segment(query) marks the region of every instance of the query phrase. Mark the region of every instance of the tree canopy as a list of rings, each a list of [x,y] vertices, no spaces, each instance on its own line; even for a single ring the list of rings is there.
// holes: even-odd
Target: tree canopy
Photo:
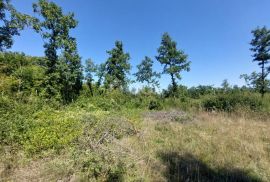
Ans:
[[[109,54],[109,58],[107,60],[105,64],[105,72],[106,70],[105,77],[105,86],[109,88],[119,89],[120,88],[125,88],[128,82],[127,73],[128,75],[131,68],[131,66],[129,62],[130,56],[129,54],[124,52],[123,45],[124,44],[120,41],[116,41],[115,44],[115,48],[106,52]]]
[[[270,30],[269,30],[265,27],[261,28],[256,28],[256,29],[252,31],[253,37],[253,38],[250,44],[251,44],[252,48],[250,50],[254,52],[253,57],[254,57],[253,61],[257,62],[261,69],[260,82],[260,92],[262,96],[263,97],[266,92],[267,86],[266,79],[270,71],[270,67],[267,67],[267,64],[269,64],[270,56]]]
[[[13,36],[20,35],[20,30],[22,30],[30,21],[30,16],[23,14],[20,13],[11,5],[9,0],[0,0],[0,51],[4,51],[6,49],[10,49],[13,44]]]
[[[46,84],[46,93],[49,97],[54,96],[59,96],[66,102],[73,100],[78,94],[82,84],[82,67],[80,63],[81,59],[79,55],[78,56],[76,39],[70,36],[70,30],[75,28],[77,26],[77,22],[74,18],[74,13],[69,13],[66,15],[63,14],[62,8],[58,6],[54,3],[46,0],[39,0],[38,3],[33,4],[34,12],[41,16],[41,19],[39,19],[35,22],[34,27],[37,32],[40,33],[45,42],[44,45],[45,50],[45,54],[47,59],[46,65],[47,65],[45,86]],[[62,52],[61,57],[59,57],[58,52]]]
[[[186,60],[188,56],[184,53],[184,51],[177,49],[177,43],[171,39],[170,35],[168,33],[164,33],[162,37],[161,45],[158,49],[158,56],[156,56],[156,58],[163,66],[164,64],[163,73],[168,74],[170,75],[174,92],[176,92],[177,88],[177,84],[176,79],[181,79],[181,74],[180,76],[181,71],[189,71],[190,69],[190,62]]]
[[[85,75],[86,82],[90,90],[92,96],[93,96],[93,92],[92,83],[94,80],[94,73],[96,73],[97,69],[97,67],[91,59],[87,59],[86,62],[85,70],[86,76]]]
[[[146,56],[138,66],[137,64],[137,69],[138,69],[137,73],[133,74],[136,76],[136,80],[139,82],[143,83],[146,82],[148,86],[154,88],[158,86],[159,86],[159,81],[156,79],[160,78],[160,74],[155,71],[153,71],[153,63],[154,63],[152,59]]]

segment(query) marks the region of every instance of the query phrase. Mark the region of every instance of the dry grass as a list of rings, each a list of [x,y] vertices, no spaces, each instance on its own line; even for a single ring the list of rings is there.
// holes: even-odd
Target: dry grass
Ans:
[[[269,131],[270,121],[258,121],[236,116],[229,116],[225,114],[219,114],[199,113],[192,122],[182,122],[154,120],[148,118],[144,121],[144,125],[141,134],[135,138],[129,138],[128,141],[123,141],[125,146],[129,146],[132,151],[136,151],[143,160],[138,160],[137,164],[140,171],[138,173],[147,181],[242,181],[270,181],[270,135]]]
[[[105,145],[101,145],[95,150],[85,147],[75,155],[66,148],[63,154],[46,159],[39,159],[28,162],[7,162],[7,160],[0,164],[11,165],[10,170],[5,172],[5,181],[85,181],[89,180],[82,171],[78,171],[74,165],[75,160],[76,165],[89,160],[90,155],[95,158],[94,152],[98,155],[110,156],[107,162],[101,161],[102,166],[121,164],[125,169],[122,178],[117,178],[126,181],[270,181],[270,121],[264,121],[256,119],[248,119],[244,116],[221,114],[198,113],[194,116],[178,111],[159,112],[147,113],[142,114],[145,119],[140,124],[140,130],[136,135],[126,136],[120,140],[116,139]],[[105,181],[107,178],[101,176],[98,181]],[[9,166],[0,166],[0,168],[8,170]],[[13,170],[12,165],[16,166]]]

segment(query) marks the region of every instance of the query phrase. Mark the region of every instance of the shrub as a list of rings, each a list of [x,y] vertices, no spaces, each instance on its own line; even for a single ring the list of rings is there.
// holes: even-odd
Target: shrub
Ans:
[[[213,110],[229,112],[235,111],[235,110],[240,108],[247,109],[254,111],[256,111],[261,110],[262,104],[260,98],[253,96],[247,95],[233,94],[230,94],[226,95],[220,95],[208,98],[204,100],[202,104],[204,109],[208,111],[213,111]]]
[[[110,99],[106,100],[100,100],[97,104],[97,106],[101,109],[105,111],[115,110],[119,110],[120,108],[120,107],[117,102],[114,101],[116,100]]]
[[[0,119],[0,126],[1,124],[0,131],[0,138],[1,138],[0,142],[1,144],[10,145],[19,144],[24,140],[26,132],[30,129],[33,123],[30,119],[22,115],[17,114],[5,113]]]
[[[110,116],[104,114],[106,113],[98,113],[98,112],[90,115],[88,114],[84,115],[84,118],[82,118],[82,122],[85,124],[84,131],[84,135],[88,136],[89,141],[88,143],[94,142],[95,144],[99,143],[103,143],[109,142],[113,139],[119,139],[123,137],[123,136],[132,135],[136,132],[133,125],[127,118],[119,116],[120,115],[113,115],[110,112]]]
[[[12,109],[14,104],[14,102],[10,99],[7,97],[2,97],[4,96],[0,97],[0,113],[4,113]]]
[[[9,98],[10,97],[2,96],[4,97],[0,97],[0,116],[1,114],[0,121],[0,143],[3,144],[13,145],[16,144],[20,144],[25,140],[25,136],[28,131],[32,129],[34,121],[33,117],[32,117],[34,113],[42,107],[42,105],[40,101],[30,97],[24,100],[21,100],[17,99],[17,100]]]
[[[155,100],[150,100],[150,102],[148,106],[148,109],[151,110],[161,110],[162,108],[162,106],[159,101]]]
[[[45,151],[49,149],[53,149],[57,151],[61,150],[65,146],[69,144],[80,136],[82,132],[82,126],[80,122],[80,118],[77,118],[76,113],[66,112],[65,113],[61,112],[56,112],[47,110],[38,113],[34,116],[36,120],[32,129],[27,132],[25,141],[23,143],[25,150],[30,154],[38,153],[42,151]]]

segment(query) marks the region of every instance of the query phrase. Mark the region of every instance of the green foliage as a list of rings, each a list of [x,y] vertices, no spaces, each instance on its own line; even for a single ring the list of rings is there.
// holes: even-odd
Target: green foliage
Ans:
[[[222,88],[201,85],[197,87],[188,88],[182,85],[177,85],[177,79],[181,80],[181,71],[190,71],[190,64],[185,53],[177,48],[177,43],[171,39],[168,33],[164,33],[156,58],[164,67],[162,73],[170,75],[172,84],[160,94],[155,92],[155,87],[159,85],[158,79],[161,75],[153,70],[154,61],[147,57],[137,66],[138,72],[134,74],[137,81],[142,83],[146,82],[147,86],[137,92],[128,90],[129,79],[128,75],[131,68],[129,54],[125,53],[122,42],[116,40],[115,48],[107,52],[110,56],[104,64],[96,65],[90,59],[86,61],[85,74],[85,83],[82,82],[83,78],[81,62],[81,58],[78,53],[76,39],[70,35],[70,31],[78,26],[73,13],[65,14],[61,8],[51,1],[40,0],[33,5],[34,12],[39,15],[38,19],[17,12],[11,5],[8,0],[0,0],[0,102],[0,149],[12,148],[12,152],[21,154],[26,153],[28,157],[40,156],[44,158],[44,153],[49,152],[66,155],[71,155],[68,162],[69,170],[63,172],[70,180],[70,173],[76,171],[82,174],[81,181],[123,181],[127,169],[134,165],[121,162],[132,155],[136,163],[142,159],[140,155],[132,152],[132,146],[119,155],[112,146],[118,144],[122,152],[122,144],[128,143],[133,144],[134,138],[120,141],[123,137],[138,134],[138,130],[141,126],[142,111],[149,110],[175,109],[189,111],[203,109],[210,111],[221,111],[225,112],[250,111],[268,116],[270,109],[269,95],[262,101],[254,91],[260,91],[263,96],[270,84],[267,78],[270,69],[267,65],[270,59],[269,51],[270,37],[270,32],[266,27],[252,31],[254,38],[251,43],[254,54],[254,59],[262,69],[262,73],[254,73],[242,76],[250,88],[234,86],[230,86],[226,79],[222,84]],[[22,53],[3,52],[13,45],[13,36],[18,34],[27,25],[32,25],[35,30],[40,33],[44,41],[45,58],[28,56]],[[156,126],[148,133],[159,132],[158,136],[150,146],[155,143],[166,144],[162,134],[172,135],[174,126],[181,123],[181,129],[189,121],[194,120],[188,115],[184,115],[181,111],[164,117],[175,123],[157,122]],[[157,117],[165,115],[160,112],[149,112],[157,115]],[[126,153],[132,154],[127,158]],[[97,83],[93,81],[97,76]],[[149,157],[148,162],[154,160]],[[76,102],[71,102],[76,98]]]
[[[196,87],[192,87],[188,89],[188,96],[194,99],[198,99],[202,97],[202,96],[209,95],[215,95],[218,91],[217,89],[212,86],[208,86],[200,85]]]
[[[260,80],[258,85],[260,86],[260,92],[262,96],[263,97],[266,92],[267,85],[266,80],[267,77],[269,73],[270,67],[266,67],[270,60],[270,51],[269,47],[270,43],[270,30],[269,30],[265,27],[261,28],[258,28],[252,31],[252,33],[254,37],[250,43],[252,47],[251,49],[254,53],[253,57],[255,58],[252,60],[258,62],[259,67],[260,65],[261,71]]]
[[[21,142],[25,139],[26,135],[26,132],[30,130],[33,122],[31,119],[17,113],[14,114],[10,113],[6,113],[5,115],[4,113],[0,119],[0,122],[1,126],[0,133],[1,140],[0,143],[3,145],[12,145],[21,144]]]
[[[106,65],[105,63],[103,64],[97,65],[96,68],[97,66],[96,70],[96,74],[98,78],[97,83],[97,87],[99,88],[102,84],[105,78],[106,70]]]
[[[136,80],[139,82],[143,83],[146,82],[149,88],[150,86],[154,89],[159,86],[159,82],[158,82],[157,78],[160,78],[160,74],[154,71],[153,70],[153,60],[150,58],[146,56],[144,60],[137,66],[138,70],[138,72],[134,74],[136,76]]]
[[[63,114],[55,113],[50,110],[47,110],[36,113],[34,116],[36,119],[33,128],[26,133],[26,138],[27,138],[23,144],[25,149],[28,153],[32,154],[44,151],[51,149],[58,151],[79,137],[82,132],[82,126],[79,120],[74,116],[67,113],[61,113]],[[74,113],[69,113],[72,114]]]
[[[25,25],[27,25],[30,16],[22,14],[16,11],[16,9],[11,5],[9,0],[0,0],[0,51],[4,51],[6,49],[10,49],[13,44],[13,36],[18,35],[16,36],[20,35],[19,31],[23,29]]]
[[[246,84],[248,87],[248,88],[253,90],[256,91],[260,92],[260,91],[263,86],[262,84],[263,84],[261,79],[262,77],[261,73],[252,72],[250,75],[244,74],[240,75],[240,78],[243,78],[245,80]],[[268,91],[270,86],[270,80],[265,78],[264,84],[266,91]]]
[[[108,59],[105,64],[105,72],[106,70],[105,77],[105,85],[107,88],[122,89],[126,88],[128,82],[127,75],[128,73],[129,75],[129,71],[131,68],[129,61],[130,57],[128,53],[124,53],[123,46],[122,42],[118,41],[115,42],[115,47],[111,51],[107,51],[110,57]]]
[[[76,49],[66,52],[64,52],[64,55],[62,59],[60,59],[59,63],[59,68],[60,76],[58,86],[60,86],[61,96],[64,103],[69,103],[73,101],[79,96],[80,91],[82,87],[82,81],[83,77],[82,72],[82,67],[80,62],[80,58],[78,54]],[[75,45],[75,41],[74,44],[72,47],[76,46]]]
[[[93,86],[92,82],[95,80],[93,79],[94,75],[95,71],[96,73],[97,67],[93,62],[91,59],[87,59],[89,60],[86,60],[86,65],[85,69],[86,77],[85,75],[86,82],[89,88],[91,95],[92,97],[93,95]]]
[[[161,110],[162,108],[162,106],[160,102],[156,100],[151,100],[148,107],[149,110]]]
[[[97,107],[98,107],[103,110],[106,111],[115,110],[119,110],[120,108],[120,106],[112,99],[109,100],[105,99],[107,100],[103,99],[105,100],[101,100],[97,103]]]
[[[86,64],[85,68],[86,76],[85,75],[86,80],[90,80],[93,81],[94,74],[96,71],[97,67],[91,59],[87,59],[89,60],[86,60]]]
[[[72,157],[74,158],[73,166],[72,167],[80,171],[80,177],[78,177],[79,182],[80,181],[124,181],[123,177],[126,172],[126,166],[122,161],[121,163],[121,159],[116,158],[111,152],[107,151],[103,151],[95,152],[91,151],[87,148],[83,149],[77,149],[74,153]]]
[[[172,85],[168,85],[168,88],[165,90],[163,90],[162,95],[165,98],[172,97],[172,96],[176,98],[180,98],[187,97],[188,95],[188,88],[185,86],[181,85],[175,86],[177,87],[175,90],[175,87],[174,89]]]
[[[7,96],[4,96],[0,97],[0,116],[1,114],[0,121],[1,126],[0,129],[0,143],[3,145],[21,145],[22,143],[26,138],[26,133],[31,130],[34,124],[34,120],[32,116],[37,110],[41,109],[44,103],[40,100],[36,100],[36,102],[33,97],[31,101],[30,98],[29,98],[22,101],[20,100],[14,100],[14,98],[11,98]]]
[[[260,99],[258,97],[250,95],[236,94],[228,94],[226,95],[220,95],[214,96],[207,98],[203,101],[203,108],[207,110],[208,111],[220,111],[231,112],[235,111],[240,108],[248,109],[252,111],[260,111],[262,108],[262,103]]]
[[[223,80],[222,84],[221,84],[223,92],[228,92],[231,88],[229,83],[227,79],[226,79],[224,80]]]
[[[0,79],[1,77],[0,91],[3,93],[14,96],[20,94],[26,95],[33,94],[37,95],[37,94],[41,93],[42,89],[41,85],[42,85],[45,70],[41,63],[43,59],[42,58],[34,57],[27,56],[21,53],[16,53],[6,52],[4,53],[0,53]]]
[[[190,69],[190,62],[187,61],[187,55],[183,52],[185,51],[179,50],[177,48],[177,43],[171,39],[171,38],[168,33],[164,33],[162,37],[161,45],[158,49],[158,53],[159,55],[155,57],[162,65],[164,65],[163,73],[168,74],[170,75],[174,92],[176,92],[177,88],[176,78],[177,79],[181,80],[180,72],[183,71],[189,71]]]
[[[46,58],[47,58],[46,63],[46,75],[44,85],[45,83],[47,97],[57,97],[61,96],[61,99],[66,103],[70,102],[77,97],[81,88],[82,84],[82,67],[80,61],[80,56],[78,56],[76,39],[70,36],[70,30],[75,28],[77,26],[77,22],[74,18],[74,13],[69,13],[68,15],[64,15],[62,9],[54,3],[46,0],[38,0],[40,2],[33,4],[34,12],[41,16],[44,20],[36,20],[34,24],[35,30],[41,34],[44,40],[47,40],[44,45]],[[61,58],[57,53],[61,50],[62,54]]]
[[[151,101],[154,102],[156,102],[156,104],[161,104],[160,96],[155,92],[154,92],[152,88],[148,87],[143,87],[143,88],[139,90],[137,94],[133,95],[130,95],[130,99],[129,100],[126,104],[126,108],[127,107],[131,109],[134,108],[145,109],[149,109],[149,105]],[[161,107],[160,108],[161,110]]]

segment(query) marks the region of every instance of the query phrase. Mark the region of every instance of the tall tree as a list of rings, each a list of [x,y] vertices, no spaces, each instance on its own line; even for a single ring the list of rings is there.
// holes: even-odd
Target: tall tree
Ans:
[[[67,46],[66,44],[64,50],[62,53],[62,58],[64,59],[60,59],[58,65],[58,70],[60,74],[59,85],[60,83],[61,94],[63,101],[67,103],[71,101],[77,97],[82,87],[82,82],[83,76],[82,71],[81,59],[77,51],[77,45],[75,39],[71,38],[70,39],[70,40],[66,42]],[[65,69],[60,69],[63,68]]]
[[[6,49],[10,49],[13,44],[13,36],[18,35],[20,35],[19,31],[23,29],[30,21],[30,16],[17,12],[15,8],[10,4],[10,0],[0,0],[0,51],[4,51]]]
[[[98,88],[101,86],[104,81],[104,79],[106,72],[105,74],[106,68],[106,67],[105,63],[103,63],[101,64],[96,66],[96,74],[98,78],[97,85]]]
[[[224,79],[221,85],[222,86],[222,90],[225,92],[226,92],[230,89],[230,85],[227,79]]]
[[[106,73],[105,78],[105,86],[111,88],[117,89],[121,88],[123,89],[127,86],[128,82],[127,73],[128,75],[131,68],[130,63],[128,62],[130,58],[129,54],[124,52],[123,45],[121,41],[116,41],[115,43],[115,47],[110,51],[106,51],[109,55],[109,57],[105,64],[105,69]]]
[[[187,61],[187,56],[182,50],[178,50],[177,47],[177,43],[171,39],[171,38],[168,33],[164,33],[162,37],[161,45],[158,49],[158,56],[156,56],[156,59],[163,65],[164,65],[163,73],[168,74],[170,75],[172,83],[173,88],[173,92],[176,93],[177,89],[177,84],[176,79],[181,79],[181,77],[180,72],[184,70],[185,71],[189,71],[190,69],[190,63],[191,62]]]
[[[249,75],[248,74],[244,74],[240,75],[240,79],[244,79],[248,88],[253,90],[257,91],[261,92],[260,91],[262,87],[262,83],[261,79],[262,77],[261,73],[253,72]],[[270,86],[270,81],[269,79],[265,79],[265,86],[266,88]]]
[[[86,77],[85,75],[86,82],[89,88],[91,94],[93,97],[93,89],[92,82],[95,80],[93,79],[94,75],[95,71],[96,73],[97,67],[91,59],[87,59],[89,60],[86,60],[86,68],[85,66]]]
[[[74,13],[69,13],[66,15],[63,14],[62,8],[58,6],[54,3],[46,0],[39,0],[39,2],[33,4],[34,12],[41,16],[43,20],[39,20],[35,22],[34,27],[37,32],[40,33],[44,41],[45,54],[47,59],[46,63],[47,67],[45,82],[46,92],[47,96],[51,97],[55,97],[59,96],[66,102],[72,101],[78,94],[82,84],[82,68],[79,55],[78,56],[76,39],[70,36],[70,30],[75,28],[77,26],[77,22],[74,18]],[[60,59],[58,53],[62,52]]]
[[[257,28],[254,30],[252,32],[254,38],[252,39],[251,43],[250,43],[252,47],[250,50],[254,52],[253,57],[254,57],[253,61],[256,61],[260,67],[261,69],[260,87],[260,92],[263,98],[266,92],[267,88],[266,79],[269,73],[270,69],[269,66],[267,69],[267,64],[269,63],[270,57],[270,30],[269,30],[265,27],[261,28]]]
[[[146,82],[148,86],[148,87],[152,87],[154,89],[159,86],[159,82],[158,82],[157,78],[160,78],[160,74],[154,71],[153,70],[153,60],[150,58],[146,56],[142,62],[137,66],[138,72],[134,74],[136,77],[136,79],[137,81],[142,83]]]

